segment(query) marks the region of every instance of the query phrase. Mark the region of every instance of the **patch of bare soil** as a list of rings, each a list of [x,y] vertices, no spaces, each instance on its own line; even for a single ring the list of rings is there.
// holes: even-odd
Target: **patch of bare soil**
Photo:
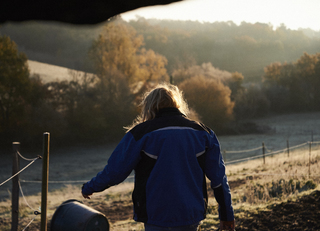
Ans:
[[[246,218],[238,218],[236,221],[236,231],[253,230],[258,230],[262,231],[273,230],[277,231],[284,230],[291,230],[295,231],[302,230],[320,230],[320,224],[319,220],[320,216],[320,191],[318,190],[306,195],[295,201],[290,201],[272,205],[269,207],[269,211],[248,212]],[[110,204],[105,203],[97,204],[91,207],[105,214],[108,220],[111,224],[117,221],[122,221],[132,219],[133,215],[133,207],[132,203],[129,199],[128,201],[115,201]],[[0,218],[0,227],[10,227],[9,219],[4,219]],[[39,230],[39,223],[35,224],[31,224],[26,230],[33,231]],[[234,185],[242,184],[241,180]]]
[[[320,230],[320,224],[319,220],[320,216],[320,191],[314,191],[313,193],[302,197],[296,201],[290,201],[275,205],[269,207],[270,211],[260,211],[257,213],[248,213],[246,218],[237,219],[236,231],[249,230],[258,230],[262,231],[273,230]],[[94,208],[105,214],[111,224],[117,221],[132,219],[133,214],[131,202],[116,201],[109,205],[106,204],[102,205],[98,205]],[[241,184],[240,181],[234,184]]]
[[[110,223],[114,223],[118,221],[128,220],[129,219],[133,219],[133,205],[131,200],[127,201],[114,201],[110,204],[103,204],[105,203],[90,206],[103,213],[107,218]],[[236,188],[243,184],[245,184],[245,180],[241,179],[233,181],[229,181],[229,184],[232,189]],[[208,191],[208,195],[209,197],[213,196],[213,190],[209,189]]]
[[[118,221],[122,221],[130,219],[134,220],[133,219],[133,205],[131,201],[113,201],[113,202],[109,204],[105,203],[97,203],[94,205],[88,205],[91,207],[104,214],[107,218],[110,224],[114,223]],[[0,231],[9,230],[10,230],[11,224],[11,223],[10,219],[5,219],[0,217]],[[34,221],[26,230],[27,231],[39,231],[40,225],[40,216],[35,223]],[[25,227],[27,223],[25,222],[19,226],[20,230]],[[48,231],[50,231],[50,220],[48,223]]]
[[[94,205],[89,205],[91,206],[105,215],[110,223],[113,223],[117,221],[121,221],[131,219],[133,219],[133,204],[131,200],[127,201],[114,201],[110,204],[103,204],[105,203]],[[241,179],[234,181],[229,181],[229,184],[232,189],[236,188],[243,184],[245,184],[245,180],[239,180]],[[213,190],[210,189],[208,190],[209,196],[213,196]]]
[[[107,218],[109,222],[110,223],[114,223],[118,221],[128,220],[129,219],[133,219],[133,205],[132,201],[114,201],[110,204],[104,204],[95,206],[94,208],[104,214]]]
[[[256,214],[250,212],[247,216],[251,218],[241,219],[237,219],[237,231],[248,230],[304,230],[320,230],[320,191],[318,190],[310,194],[302,197],[296,201],[290,201],[276,205],[271,206],[270,211],[260,211]]]

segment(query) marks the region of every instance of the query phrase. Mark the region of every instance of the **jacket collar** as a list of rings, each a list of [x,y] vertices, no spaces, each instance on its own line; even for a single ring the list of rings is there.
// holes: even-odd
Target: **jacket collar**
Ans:
[[[180,110],[174,107],[167,107],[169,108],[165,108],[159,109],[159,110],[156,114],[156,118],[165,116],[169,116],[180,115],[184,116],[184,114],[179,111]]]

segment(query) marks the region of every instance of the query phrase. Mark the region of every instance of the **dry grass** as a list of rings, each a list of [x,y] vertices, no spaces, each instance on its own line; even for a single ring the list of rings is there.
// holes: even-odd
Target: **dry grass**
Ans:
[[[257,211],[267,209],[270,204],[279,203],[289,199],[294,200],[304,194],[309,193],[315,188],[319,188],[320,178],[320,149],[312,151],[310,162],[311,177],[308,176],[309,166],[309,154],[298,150],[291,153],[289,159],[286,153],[281,154],[271,157],[267,157],[264,165],[262,159],[248,161],[248,162],[227,166],[228,181],[240,181],[245,182],[236,187],[231,189],[234,207],[237,217],[245,216],[245,211]],[[101,203],[110,204],[114,201],[130,201],[133,187],[133,183],[123,183],[101,193],[95,194],[90,201],[84,201],[89,207],[94,207]],[[64,187],[50,192],[48,198],[48,219],[50,220],[57,207],[63,202],[72,198],[83,201],[80,194],[80,185],[67,185]],[[209,214],[202,224],[203,230],[211,230],[217,227],[218,222],[217,205],[215,199],[211,197],[209,200]],[[110,230],[143,230],[143,225],[130,219],[113,223]],[[21,228],[29,222],[34,216],[29,208],[21,197],[20,202],[20,218]],[[11,201],[7,200],[0,203],[0,214],[3,219],[10,219],[11,213],[10,209]],[[38,209],[40,202],[40,194],[25,197],[32,208]],[[40,215],[34,222],[34,224],[39,224],[40,220]]]
[[[316,189],[320,190],[320,146],[315,146],[310,156],[310,178],[309,175],[309,151],[301,149],[290,153],[289,157],[284,153],[268,157],[266,157],[264,165],[263,159],[253,160],[243,163],[227,166],[227,173],[229,182],[234,181],[245,182],[239,186],[231,189],[232,199],[236,217],[239,218],[246,215],[248,211],[255,212],[262,210],[268,210],[268,206],[278,203],[284,202],[288,200],[294,201],[304,195],[309,194]],[[218,222],[217,203],[213,198],[209,198],[209,211],[211,215],[206,218],[203,222],[206,231],[217,227]]]
[[[300,149],[294,152],[291,152],[288,158],[287,153],[281,154],[271,157],[267,157],[264,165],[262,159],[252,161],[245,163],[232,166],[227,169],[227,173],[229,176],[229,180],[240,179],[245,179],[246,181],[245,188],[241,187],[244,192],[237,193],[240,189],[233,193],[235,198],[238,198],[241,203],[246,202],[250,204],[260,204],[263,202],[274,202],[274,200],[281,200],[293,195],[298,194],[306,189],[312,188],[311,181],[319,185],[320,169],[320,150],[314,150],[310,157],[310,178],[309,175],[309,154],[301,151]]]
[[[315,186],[319,190],[320,172],[320,144],[313,146],[310,158],[310,167],[311,177],[308,176],[309,166],[309,151],[307,146],[291,150],[289,159],[286,152],[265,158],[267,163],[263,164],[263,158],[226,166],[229,182],[243,182],[235,187],[231,187],[234,208],[237,217],[246,216],[246,211],[252,211],[267,210],[270,205],[288,200],[294,200],[298,197],[311,192]],[[296,114],[289,118],[280,116],[273,120],[269,119],[257,121],[262,125],[272,124],[273,134],[219,137],[222,148],[228,150],[240,150],[257,147],[264,141],[268,149],[277,150],[286,148],[286,140],[290,140],[290,147],[310,140],[311,130],[320,132],[320,112],[308,115],[303,114],[300,119]],[[52,150],[50,155],[50,180],[86,180],[92,177],[105,166],[115,145],[111,146],[80,148],[65,150]],[[90,201],[82,199],[80,193],[82,183],[69,185],[49,184],[48,207],[48,221],[50,221],[53,214],[59,205],[68,199],[77,199],[94,208],[99,204],[111,205],[113,201],[130,201],[133,184],[127,182],[111,188],[102,193],[95,194]],[[0,188],[0,230],[9,230],[11,217],[10,181]],[[40,184],[21,183],[28,202],[34,209],[38,209],[40,205]],[[217,203],[212,196],[209,200],[209,213],[202,226],[204,230],[216,229],[218,224]],[[20,216],[19,221],[21,230],[34,217],[33,210],[27,206],[22,198],[20,198]],[[143,230],[143,226],[131,219],[112,223],[111,230]],[[30,180],[40,180],[42,167],[40,160],[22,174],[21,179]],[[0,168],[0,183],[10,175],[11,169],[11,155],[1,159]],[[247,153],[239,155],[227,155],[227,162],[241,158],[246,158]],[[40,223],[39,215],[32,224],[32,230],[37,230]],[[313,140],[320,140],[320,134],[313,132]],[[21,153],[31,159],[36,153],[27,154],[23,152]],[[252,155],[262,155],[260,150]]]

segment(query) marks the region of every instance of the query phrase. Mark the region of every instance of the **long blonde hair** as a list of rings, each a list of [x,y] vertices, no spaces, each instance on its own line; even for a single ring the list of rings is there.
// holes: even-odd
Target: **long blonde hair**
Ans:
[[[133,124],[124,128],[128,131],[138,124],[139,124],[148,120],[151,120],[155,118],[158,111],[163,108],[172,107],[179,109],[180,112],[186,116],[189,114],[189,109],[187,104],[183,97],[182,91],[179,90],[178,87],[167,83],[163,83],[156,86],[156,87],[149,91],[145,93],[141,102],[140,105],[142,108],[140,115],[134,120]]]

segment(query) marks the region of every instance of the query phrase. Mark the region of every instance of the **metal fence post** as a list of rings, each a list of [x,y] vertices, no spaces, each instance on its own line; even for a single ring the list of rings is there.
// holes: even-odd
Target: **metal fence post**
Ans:
[[[47,199],[48,189],[49,169],[49,157],[50,137],[50,133],[46,132],[43,135],[43,159],[42,178],[42,184],[41,203],[41,231],[47,231]]]
[[[312,142],[309,142],[309,167],[308,174],[310,179],[311,172],[310,170],[311,162],[311,148]]]
[[[263,158],[263,162],[265,165],[265,146],[264,142],[262,142],[262,146]]]
[[[11,231],[16,231],[18,230],[18,226],[19,206],[19,173],[17,176],[12,179],[12,218]],[[18,142],[14,142],[12,143],[13,151],[13,160],[12,171],[12,175],[15,175],[20,169],[20,165],[18,156],[18,152],[20,148],[20,143]]]

